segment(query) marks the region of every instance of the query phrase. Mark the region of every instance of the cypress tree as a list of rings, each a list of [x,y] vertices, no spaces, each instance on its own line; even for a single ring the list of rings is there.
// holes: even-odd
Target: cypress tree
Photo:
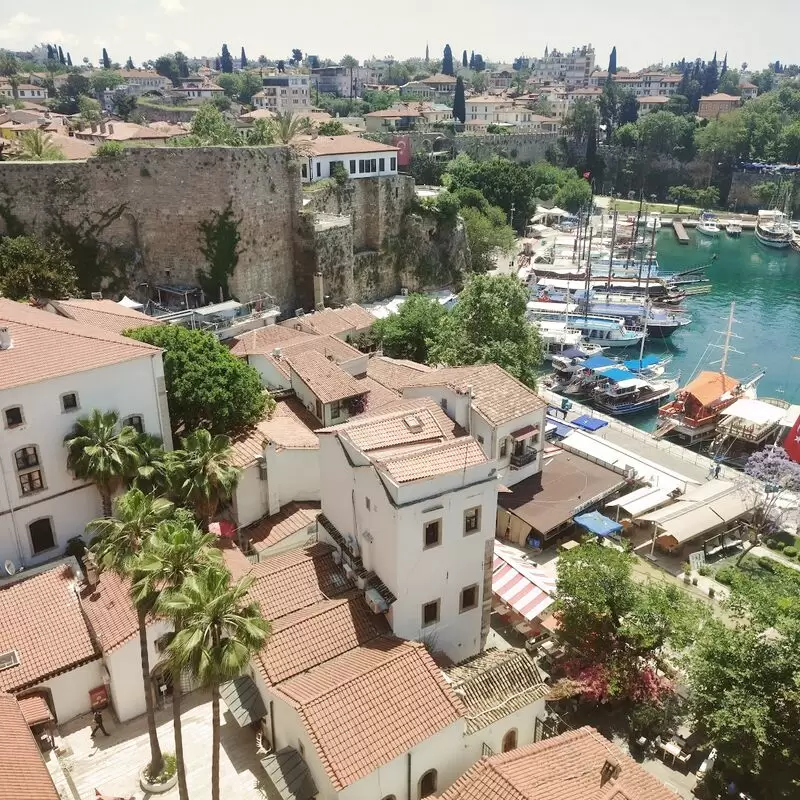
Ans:
[[[233,73],[233,62],[227,44],[223,44],[220,58],[221,70],[224,73]]]
[[[466,48],[463,52],[462,57],[462,65],[464,68],[468,67],[469,61],[468,63],[468,58]]]
[[[459,76],[456,81],[456,85],[455,92],[453,110],[453,116],[463,124],[466,118],[465,93],[463,79]]]
[[[242,47],[241,50],[241,68],[244,69],[247,67],[248,63],[246,56],[244,47]]]
[[[452,51],[450,45],[446,44],[444,48],[442,68],[442,73],[448,75],[452,76],[455,74]]]
[[[111,63],[105,46],[102,50],[102,64],[104,69],[110,69]]]
[[[469,61],[469,67],[470,69],[474,69],[475,63],[475,56],[474,49],[471,53]]]
[[[135,69],[132,59],[133,58],[129,56],[126,62],[126,69],[131,70]]]
[[[609,75],[617,74],[617,54],[616,45],[612,49],[609,60],[609,64],[608,71]]]
[[[62,48],[59,44],[58,48],[58,58],[61,64],[66,64],[66,61],[63,52]]]
[[[48,44],[47,47],[47,59],[50,60],[54,60],[55,56],[54,51],[52,45]]]
[[[67,52],[66,56],[67,66],[71,67],[73,66],[71,56],[69,52]]]
[[[215,70],[217,71],[221,71],[221,61],[219,57],[216,57],[215,62]]]

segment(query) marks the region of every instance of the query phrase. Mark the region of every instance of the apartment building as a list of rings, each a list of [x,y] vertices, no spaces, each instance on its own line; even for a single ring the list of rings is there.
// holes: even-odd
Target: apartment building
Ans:
[[[263,89],[254,95],[252,99],[255,108],[269,110],[276,113],[288,113],[307,112],[311,110],[310,86],[311,82],[308,75],[283,74],[266,76],[262,79]]]
[[[545,49],[544,57],[531,60],[531,80],[539,84],[556,83],[562,83],[570,87],[588,85],[589,78],[595,67],[595,51],[591,44],[574,48],[568,52],[563,52],[556,49],[551,50]]]

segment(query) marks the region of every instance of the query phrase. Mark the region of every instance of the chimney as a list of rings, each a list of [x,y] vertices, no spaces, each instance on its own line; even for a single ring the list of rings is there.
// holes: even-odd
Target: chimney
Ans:
[[[5,350],[11,349],[13,345],[13,341],[8,327],[4,326],[0,328],[0,351]]]
[[[601,769],[601,787],[611,780],[618,777],[621,772],[621,764],[615,760],[614,761],[607,759],[604,763]]]
[[[319,311],[324,308],[324,295],[323,293],[324,289],[323,276],[322,272],[316,272],[313,277],[314,287],[314,298],[315,310]]]

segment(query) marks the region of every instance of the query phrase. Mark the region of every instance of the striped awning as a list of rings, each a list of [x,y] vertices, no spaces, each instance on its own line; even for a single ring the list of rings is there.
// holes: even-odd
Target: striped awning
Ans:
[[[524,563],[522,553],[495,541],[492,586],[492,594],[527,620],[533,620],[554,603],[551,593],[555,590],[555,582],[543,572],[530,565]]]

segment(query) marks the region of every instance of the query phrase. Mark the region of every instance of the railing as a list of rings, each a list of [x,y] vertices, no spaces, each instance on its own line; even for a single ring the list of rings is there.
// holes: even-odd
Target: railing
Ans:
[[[512,454],[510,460],[512,469],[519,469],[533,462],[536,457],[536,451],[532,449],[528,449],[519,454]]]
[[[482,756],[490,757],[495,755],[495,751],[487,744],[484,742],[482,745]]]

